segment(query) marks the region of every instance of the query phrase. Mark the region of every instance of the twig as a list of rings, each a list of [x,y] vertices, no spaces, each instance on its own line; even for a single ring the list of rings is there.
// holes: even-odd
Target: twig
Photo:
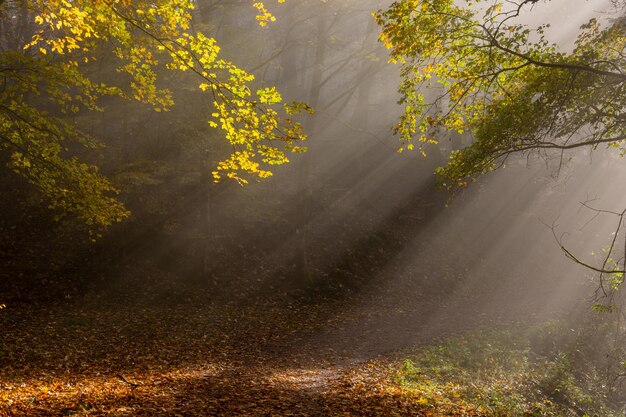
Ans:
[[[117,377],[123,382],[127,384],[131,387],[131,390],[133,390],[140,386],[141,384],[128,381],[124,376],[120,374],[116,374]]]

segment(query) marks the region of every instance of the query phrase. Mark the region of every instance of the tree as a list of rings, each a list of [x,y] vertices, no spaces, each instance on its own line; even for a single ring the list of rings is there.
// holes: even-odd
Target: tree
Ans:
[[[0,95],[0,148],[8,154],[8,167],[25,177],[49,199],[51,208],[61,215],[72,214],[92,226],[107,226],[128,216],[128,211],[115,196],[119,191],[95,166],[77,157],[80,149],[93,149],[102,145],[85,131],[75,119],[83,113],[104,110],[100,104],[103,97],[110,96],[147,103],[158,112],[168,111],[174,104],[171,91],[159,86],[163,70],[194,74],[197,88],[206,93],[213,110],[208,124],[220,129],[234,151],[212,170],[213,179],[231,178],[244,185],[250,176],[264,178],[272,175],[271,166],[288,162],[287,152],[301,152],[306,150],[298,144],[306,138],[300,124],[292,119],[292,115],[311,108],[301,103],[284,104],[280,94],[274,86],[253,90],[254,76],[222,57],[216,41],[191,27],[194,2],[190,0],[159,1],[101,0],[1,1],[3,28],[21,36],[7,37],[15,44],[5,45],[0,54],[0,73],[3,79]],[[97,81],[93,74],[99,51],[105,50],[113,56],[116,73]],[[274,19],[262,2],[256,2],[257,20],[262,27]]]
[[[613,1],[616,18],[606,23],[593,18],[582,26],[571,51],[565,51],[547,39],[548,23],[532,28],[517,20],[523,12],[540,6],[536,0],[493,2],[470,0],[464,5],[452,0],[400,0],[374,16],[382,28],[381,40],[390,49],[392,62],[400,63],[402,79],[399,89],[404,110],[395,128],[403,143],[400,150],[418,147],[424,154],[428,144],[434,144],[449,132],[472,135],[471,145],[451,152],[448,162],[436,170],[443,187],[450,189],[464,187],[481,175],[497,169],[512,155],[535,152],[545,156],[555,155],[561,162],[568,151],[581,148],[595,149],[601,145],[617,148],[622,155],[626,152],[626,22],[624,1]],[[626,258],[618,256],[617,240],[625,212],[613,212],[618,219],[617,229],[600,267],[595,267],[577,257],[560,244],[568,257],[601,274],[600,284],[603,294],[611,301],[613,293],[623,280]],[[436,96],[430,101],[425,98],[427,94]]]
[[[388,10],[377,12],[376,18],[382,27],[381,39],[391,51],[391,61],[400,63],[403,79],[399,88],[405,110],[395,129],[402,139],[406,148],[437,142],[437,137],[445,131],[470,132],[474,139],[471,145],[452,154],[447,164],[438,171],[444,186],[449,188],[464,186],[479,175],[497,168],[511,155],[527,152],[555,150],[559,152],[605,144],[622,149],[626,134],[626,22],[623,18],[615,19],[607,26],[594,18],[582,26],[572,52],[565,52],[546,38],[547,23],[534,29],[515,21],[523,11],[536,4],[535,0],[489,3],[479,0],[461,6],[451,0],[403,0],[394,3]],[[423,90],[435,87],[441,94],[430,103],[425,100]]]

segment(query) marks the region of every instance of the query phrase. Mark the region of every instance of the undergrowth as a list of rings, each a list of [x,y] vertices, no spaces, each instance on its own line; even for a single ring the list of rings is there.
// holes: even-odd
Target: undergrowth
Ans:
[[[413,354],[403,362],[396,374],[395,380],[404,391],[419,399],[419,403],[436,414],[438,408],[448,408],[452,404],[475,408],[482,415],[498,417],[503,416],[596,416],[600,417],[623,416],[625,410],[619,410],[616,401],[612,403],[606,376],[600,366],[580,346],[554,343],[558,338],[574,331],[549,322],[543,326],[525,330],[480,332],[450,339],[440,345],[425,348]]]

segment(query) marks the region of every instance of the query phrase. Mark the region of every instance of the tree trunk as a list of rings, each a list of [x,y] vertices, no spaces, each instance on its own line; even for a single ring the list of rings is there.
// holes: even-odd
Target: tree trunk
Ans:
[[[308,256],[308,243],[310,231],[310,224],[312,219],[311,202],[310,176],[312,155],[311,151],[302,155],[298,177],[299,213],[301,217],[300,226],[297,231],[298,249],[296,268],[297,273],[301,276],[308,282],[312,279]],[[327,4],[319,5],[322,9],[317,17],[317,25],[316,36],[317,42],[313,66],[313,71],[309,90],[308,103],[311,107],[316,108],[319,103],[320,93],[324,67],[324,61],[326,52],[327,34],[328,29],[327,24],[327,20],[328,8]],[[310,136],[316,134],[316,119],[311,117],[305,125],[305,129]]]

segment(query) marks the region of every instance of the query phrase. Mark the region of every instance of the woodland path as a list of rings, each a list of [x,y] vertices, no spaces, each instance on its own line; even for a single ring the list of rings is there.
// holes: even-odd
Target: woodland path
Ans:
[[[209,303],[202,295],[158,304],[137,302],[127,303],[105,299],[101,295],[42,308],[25,305],[5,310],[0,317],[2,332],[0,356],[0,415],[13,416],[83,415],[96,416],[183,416],[236,415],[267,416],[386,415],[389,410],[375,400],[375,381],[386,377],[383,363],[403,349],[434,342],[455,333],[493,324],[479,308],[481,301],[468,299],[468,294],[444,299],[432,294],[418,294],[404,282],[401,291],[366,292],[347,300],[290,301],[248,300],[226,303]],[[345,378],[349,374],[369,380],[357,394]],[[361,398],[364,390],[368,400]]]

